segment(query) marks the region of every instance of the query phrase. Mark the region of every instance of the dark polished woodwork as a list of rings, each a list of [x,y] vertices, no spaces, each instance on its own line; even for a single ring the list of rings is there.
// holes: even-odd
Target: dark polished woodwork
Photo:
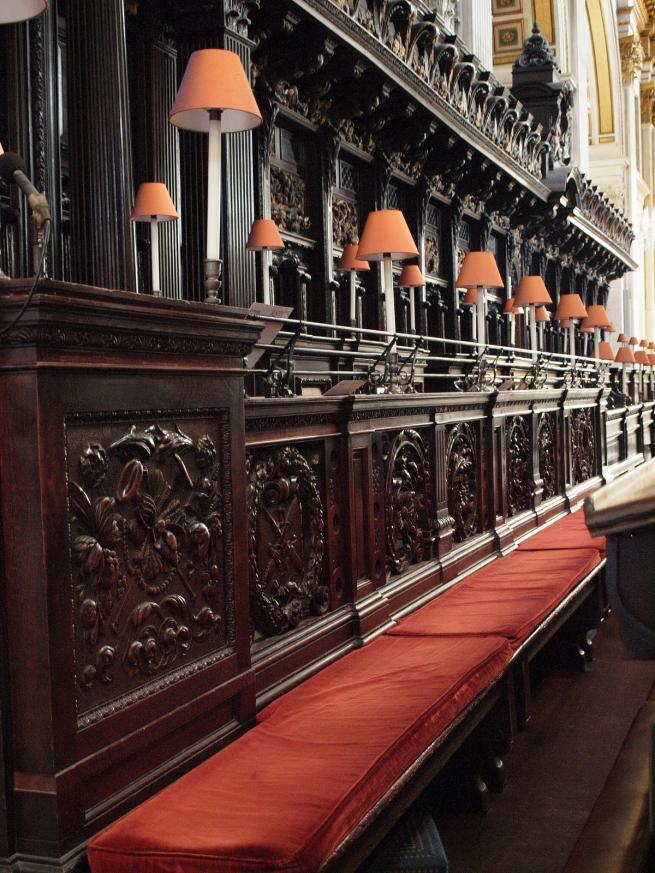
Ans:
[[[3,407],[2,438],[2,690],[3,778],[2,856],[16,856],[14,870],[43,858],[44,869],[66,869],[65,859],[91,834],[119,813],[215,750],[253,721],[255,710],[255,686],[249,651],[245,460],[243,438],[243,359],[260,331],[242,312],[46,281],[20,324],[1,339],[0,377]],[[26,283],[2,288],[2,320],[6,323],[25,297]]]

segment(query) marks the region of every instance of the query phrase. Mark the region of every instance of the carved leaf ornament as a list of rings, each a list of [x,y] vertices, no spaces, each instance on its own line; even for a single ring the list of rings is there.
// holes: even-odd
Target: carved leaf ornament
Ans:
[[[513,515],[530,508],[534,486],[534,482],[532,474],[532,447],[529,428],[525,419],[520,416],[515,416],[508,422],[507,431],[507,460],[508,482],[508,498],[509,514]]]
[[[394,440],[387,452],[386,505],[386,536],[388,560],[394,572],[400,573],[411,564],[424,560],[426,542],[431,538],[428,487],[430,468],[423,441],[416,430],[403,430]]]
[[[592,410],[586,408],[572,411],[570,421],[572,473],[573,484],[577,485],[593,477],[595,473],[595,435],[592,414]]]
[[[538,444],[539,474],[543,484],[543,496],[546,500],[557,493],[557,476],[555,431],[552,416],[547,413],[543,413],[540,418],[538,429]]]
[[[99,684],[125,691],[187,655],[202,641],[210,641],[212,648],[225,643],[225,595],[223,583],[223,487],[216,447],[207,433],[194,440],[177,426],[167,431],[156,425],[140,430],[135,426],[106,447],[97,441],[88,441],[78,460],[80,482],[70,481],[70,519],[73,574],[77,605],[78,681],[93,703],[98,702],[92,689]],[[208,652],[205,644],[198,649],[198,655]]]
[[[453,428],[449,435],[447,450],[447,484],[448,510],[454,521],[454,540],[459,543],[477,533],[479,525],[478,504],[477,496],[478,486],[476,439],[475,433],[469,424],[461,423]]]
[[[248,460],[248,498],[251,619],[255,636],[277,635],[297,627],[304,618],[325,614],[329,607],[329,590],[322,582],[324,550],[324,510],[315,472],[301,452],[294,447],[285,447],[256,460],[251,456]]]

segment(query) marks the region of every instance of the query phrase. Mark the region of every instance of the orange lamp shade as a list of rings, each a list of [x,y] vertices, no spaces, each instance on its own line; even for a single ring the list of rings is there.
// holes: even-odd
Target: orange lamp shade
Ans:
[[[630,346],[637,346],[639,343],[638,337],[633,336],[628,341]]]
[[[357,271],[369,271],[370,269],[368,262],[357,258],[358,244],[347,244],[344,249],[341,257],[337,265],[338,270]]]
[[[648,346],[648,341],[644,339],[642,339],[639,344],[640,347],[643,348],[647,348]]]
[[[4,0],[0,5],[0,25],[14,23],[28,20],[40,15],[46,11],[48,7],[48,0]]]
[[[634,354],[635,362],[640,364],[650,366],[650,361],[648,355],[643,349],[638,349]]]
[[[179,218],[177,211],[165,184],[156,182],[141,183],[138,190],[130,217],[132,221],[171,221]]]
[[[615,359],[616,363],[635,363],[635,357],[632,350],[629,346],[621,346],[617,351]]]
[[[582,301],[579,294],[574,293],[570,294],[565,294],[561,296],[556,310],[555,318],[560,321],[563,319],[581,319],[587,317],[587,312]]]
[[[570,320],[567,318],[560,320],[560,327],[563,328],[568,329],[568,328],[570,324]]]
[[[401,210],[386,209],[373,211],[368,214],[360,240],[357,252],[357,259],[378,261],[388,257],[394,260],[404,260],[418,256],[418,250]]]
[[[587,325],[593,327],[606,328],[610,327],[610,321],[604,306],[595,304],[587,306]]]
[[[273,220],[267,219],[256,219],[252,224],[248,240],[246,245],[246,249],[251,251],[278,250],[284,248],[284,243]]]
[[[170,121],[175,127],[198,132],[209,132],[209,110],[218,110],[221,114],[221,129],[223,133],[237,132],[254,128],[262,124],[262,118],[241,60],[236,53],[227,50],[211,48],[194,51],[190,57],[173,106],[170,113]]]
[[[586,323],[586,319],[583,319],[579,327],[580,333],[594,333],[594,327]]]
[[[622,343],[626,343],[628,342],[628,338],[626,334],[622,332],[617,336],[617,341]]]
[[[468,252],[465,257],[455,284],[459,288],[472,288],[479,287],[502,288],[504,284],[495,259],[491,252]]]
[[[418,265],[411,264],[413,265],[405,265],[402,270],[397,284],[402,287],[419,287],[425,285],[425,279]]]
[[[650,354],[648,355],[650,363],[651,366],[655,366],[655,354]]]
[[[521,306],[551,304],[552,299],[541,277],[539,276],[524,276],[518,283],[515,293],[517,304]]]
[[[503,308],[503,314],[512,315],[516,314],[516,303],[515,298],[511,295],[506,301]]]
[[[471,306],[477,304],[477,289],[474,287],[467,289],[467,290],[461,302],[461,306]]]
[[[548,311],[544,305],[538,306],[535,310],[536,322],[547,322],[551,320],[551,315]]]
[[[615,357],[610,343],[606,341],[600,341],[598,348],[599,357],[601,360],[614,361]]]

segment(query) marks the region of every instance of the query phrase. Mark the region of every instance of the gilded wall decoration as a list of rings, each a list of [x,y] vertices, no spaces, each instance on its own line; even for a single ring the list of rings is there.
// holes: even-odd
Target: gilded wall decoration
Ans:
[[[558,494],[556,441],[555,418],[553,413],[542,413],[539,418],[537,441],[538,448],[539,475],[542,482],[542,495],[545,500]]]
[[[447,488],[448,510],[454,521],[454,542],[460,542],[474,535],[479,529],[477,437],[470,423],[462,423],[455,426],[449,433],[446,452],[447,462]]]
[[[173,423],[104,424],[100,421],[67,426],[70,532],[79,711],[84,713],[191,661],[228,651],[234,636],[231,564],[228,546],[231,541],[231,522],[226,508],[229,504],[228,427],[221,411],[212,419],[179,418]]]
[[[577,485],[593,477],[596,471],[595,453],[596,449],[593,409],[588,408],[572,410],[570,417],[571,460],[572,474],[572,484]]]
[[[303,178],[295,174],[288,172],[277,166],[272,166],[270,172],[271,208],[271,216],[280,229],[303,235],[311,229],[311,220],[305,213],[305,200],[306,186]]]
[[[386,461],[386,494],[385,507],[387,558],[393,572],[399,573],[412,564],[422,561],[426,556],[426,546],[432,539],[432,527],[429,492],[430,466],[422,436],[416,430],[402,430],[390,445],[386,445],[383,453]]]
[[[289,446],[260,455],[252,453],[248,458],[248,494],[250,589],[251,617],[255,639],[283,633],[296,627],[303,619],[324,614],[329,608],[329,591],[323,580],[325,515],[316,473],[305,457],[297,448]]]
[[[531,507],[534,484],[532,472],[532,446],[529,423],[523,416],[515,416],[507,421],[506,429],[507,451],[507,474],[508,504],[510,517]]]

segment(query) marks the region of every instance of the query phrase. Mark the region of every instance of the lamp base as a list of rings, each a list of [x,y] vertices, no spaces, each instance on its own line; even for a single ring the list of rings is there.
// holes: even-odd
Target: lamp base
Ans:
[[[222,286],[222,260],[204,260],[204,274],[205,302],[210,303],[221,303],[221,299],[219,293]]]

